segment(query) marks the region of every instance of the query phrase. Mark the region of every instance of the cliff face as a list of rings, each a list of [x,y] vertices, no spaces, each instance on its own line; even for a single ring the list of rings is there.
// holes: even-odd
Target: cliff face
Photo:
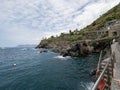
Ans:
[[[51,48],[53,52],[58,52],[62,54],[60,55],[67,56],[77,57],[80,56],[84,56],[94,53],[99,52],[107,46],[109,45],[112,40],[112,38],[107,39],[93,40],[85,40],[69,41],[63,41],[65,40],[58,41],[46,42],[46,40],[44,41],[43,39],[38,46],[35,48]]]
[[[59,52],[64,56],[76,56],[87,55],[93,52],[99,52],[104,47],[109,44],[112,39],[116,37],[109,37],[108,38],[107,33],[103,35],[95,34],[91,34],[92,31],[94,31],[96,32],[94,33],[99,33],[97,32],[96,31],[100,31],[100,30],[104,31],[105,27],[107,29],[110,25],[110,27],[114,25],[114,24],[120,20],[120,4],[116,6],[110,10],[106,13],[104,14],[90,25],[89,25],[83,29],[81,30],[76,29],[76,30],[72,32],[70,29],[69,33],[65,34],[66,33],[61,33],[61,35],[57,37],[51,36],[51,37],[47,39],[43,39],[40,43],[36,48],[53,48],[51,49],[55,52]]]
[[[80,42],[71,42],[61,41],[59,42],[55,42],[43,44],[42,41],[38,47],[39,48],[52,48],[52,51],[61,53],[61,55],[66,56],[74,56],[72,57],[77,56],[84,55],[88,55],[89,51],[90,51],[89,47],[86,43]]]

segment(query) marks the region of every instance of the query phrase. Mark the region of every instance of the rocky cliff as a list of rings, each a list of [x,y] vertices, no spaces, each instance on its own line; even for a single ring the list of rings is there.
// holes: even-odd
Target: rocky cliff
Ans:
[[[90,25],[89,25],[86,27],[80,30],[77,29],[72,32],[70,29],[69,33],[61,33],[61,35],[56,37],[52,36],[50,38],[41,40],[41,41],[37,47],[35,48],[53,48],[51,49],[55,52],[59,52],[64,56],[72,56],[74,57],[83,55],[82,56],[88,55],[94,52],[98,52],[102,49],[107,45],[109,45],[112,39],[117,37],[111,37],[111,38],[107,36],[103,35],[100,36],[95,34],[91,34],[91,30],[92,31],[104,30],[102,29],[110,26],[112,26],[110,25],[118,21],[119,19],[120,21],[120,4],[119,4],[101,16]],[[100,38],[95,38],[98,37]],[[91,37],[93,38],[90,38]]]

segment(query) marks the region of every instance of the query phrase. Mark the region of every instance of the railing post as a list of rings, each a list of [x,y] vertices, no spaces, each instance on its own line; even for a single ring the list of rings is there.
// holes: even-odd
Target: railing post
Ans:
[[[112,77],[114,77],[114,69],[115,65],[114,65],[116,61],[115,56],[115,52],[112,52],[111,56],[111,60],[112,70]]]
[[[107,80],[108,90],[111,90],[111,86],[110,75],[109,65],[108,64],[107,71]]]
[[[114,63],[116,62],[115,56],[115,52],[114,51],[112,55]]]
[[[99,71],[102,58],[102,50],[100,53],[98,65],[97,69],[97,73]]]
[[[112,78],[113,76],[113,72],[114,64],[114,60],[115,59],[111,58],[111,62],[112,74]]]

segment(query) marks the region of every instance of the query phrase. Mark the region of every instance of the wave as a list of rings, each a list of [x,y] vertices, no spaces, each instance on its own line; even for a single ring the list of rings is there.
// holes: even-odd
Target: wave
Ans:
[[[58,59],[65,60],[66,59],[70,59],[72,57],[68,56],[64,57],[60,55],[61,56],[56,56],[53,58]]]
[[[93,82],[80,82],[78,88],[78,90],[87,90],[91,90],[94,84]],[[81,89],[81,88],[82,88],[83,89]]]
[[[89,83],[86,84],[87,90],[91,90],[94,84],[93,82]]]
[[[27,50],[27,48],[23,48],[20,50],[25,51]]]
[[[1,50],[4,50],[6,48],[4,47],[0,47]]]

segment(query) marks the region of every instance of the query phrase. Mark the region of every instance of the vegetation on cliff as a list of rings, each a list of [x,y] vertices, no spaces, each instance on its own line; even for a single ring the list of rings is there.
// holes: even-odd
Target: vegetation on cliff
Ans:
[[[100,51],[100,49],[106,45],[107,44],[109,44],[112,39],[113,38],[104,38],[104,36],[99,38],[99,39],[97,38],[91,39],[88,34],[89,34],[89,32],[93,31],[97,31],[102,29],[102,28],[106,27],[106,26],[109,22],[114,21],[120,20],[120,4],[119,4],[101,16],[90,25],[89,25],[84,28],[80,30],[77,29],[72,32],[73,31],[69,30],[69,33],[61,33],[60,36],[55,36],[57,37],[52,36],[49,38],[41,40],[40,44],[36,47],[39,48],[52,48],[53,50],[53,51],[57,52],[61,52],[65,55],[76,56],[84,55],[85,53],[85,55],[95,51],[95,52]],[[91,35],[90,33],[91,37],[95,37],[95,35]]]
[[[81,29],[86,31],[87,29],[88,31],[93,30],[98,30],[105,26],[105,24],[106,24],[111,21],[115,20],[119,20],[120,18],[120,4],[118,4],[118,5],[111,9],[101,16],[99,17],[101,18],[99,18],[90,25],[89,25],[83,29]]]

